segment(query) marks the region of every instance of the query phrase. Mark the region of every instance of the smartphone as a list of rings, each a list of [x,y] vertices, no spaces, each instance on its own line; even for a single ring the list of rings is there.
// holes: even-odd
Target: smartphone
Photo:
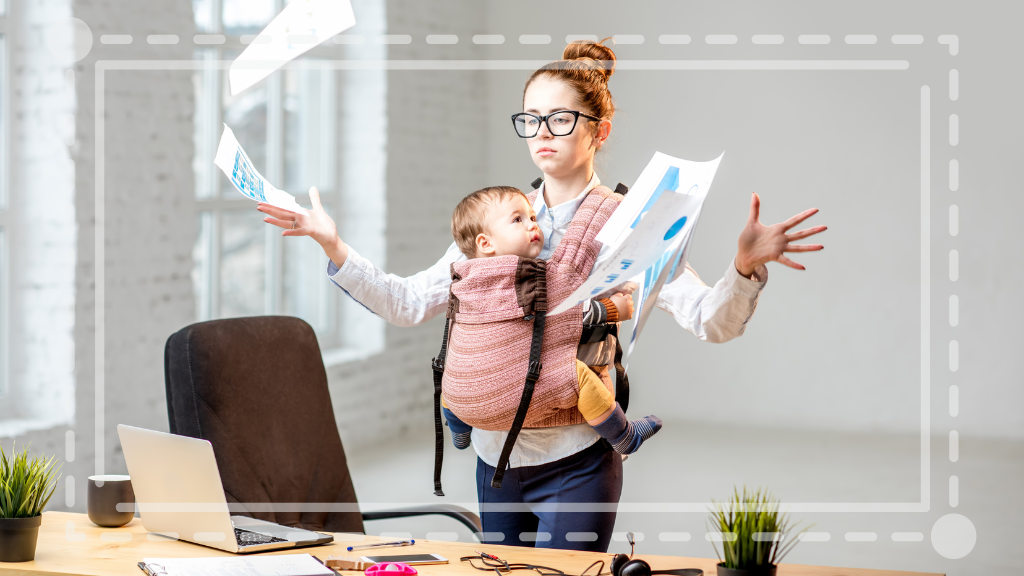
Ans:
[[[412,554],[408,555],[378,556],[361,556],[359,561],[376,563],[389,562],[398,562],[410,565],[445,564],[449,563],[447,559],[437,554]]]

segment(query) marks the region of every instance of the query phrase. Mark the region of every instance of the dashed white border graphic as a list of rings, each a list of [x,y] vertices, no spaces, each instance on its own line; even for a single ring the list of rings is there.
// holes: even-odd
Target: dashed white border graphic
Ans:
[[[802,503],[789,505],[790,512],[928,512],[930,508],[930,408],[931,204],[931,88],[927,85],[920,87],[920,107],[921,338],[921,497],[919,502],[897,503]],[[105,311],[105,174],[104,170],[105,148],[105,79],[107,71],[199,70],[211,63],[188,60],[101,60],[96,62],[95,109],[95,219],[96,305],[95,314],[95,474],[104,473]],[[678,60],[619,60],[615,65],[622,70],[847,70],[902,71],[910,67],[908,60]],[[381,60],[377,61],[318,61],[324,68],[341,70],[364,69],[411,70],[534,70],[549,60]],[[961,558],[971,551],[975,541],[974,525],[960,514],[945,514],[934,524],[931,537],[934,548],[946,558]],[[616,506],[619,512],[707,512],[707,503],[627,503]],[[411,35],[391,34],[379,36],[336,35],[334,44],[411,44]],[[281,511],[301,509],[334,510],[339,504],[271,504],[272,509]],[[101,45],[130,45],[136,40],[129,34],[107,34],[100,37]],[[707,45],[733,45],[739,42],[737,35],[711,34],[702,37]],[[435,34],[423,38],[428,45],[456,45],[461,39],[456,35]],[[879,39],[871,34],[850,34],[843,39],[847,45],[874,45]],[[178,44],[179,36],[170,34],[151,34],[144,40],[151,45]],[[753,35],[751,44],[772,46],[787,42],[782,35]],[[830,35],[809,34],[796,37],[799,44],[822,45],[831,43]],[[922,542],[925,535],[919,532],[895,532],[890,535],[893,542]],[[876,532],[852,532],[842,535],[847,542],[872,542],[878,539]],[[524,34],[516,39],[522,45],[551,44],[552,36]],[[956,148],[959,138],[959,117],[955,114],[949,115],[949,146]],[[959,412],[959,389],[955,384],[948,389],[949,414],[955,418]],[[923,35],[893,35],[889,40],[894,45],[923,44]],[[948,83],[950,100],[955,102],[959,96],[959,71],[950,69]],[[959,162],[955,159],[949,161],[949,189],[955,193],[959,186]],[[954,509],[959,503],[959,483],[956,475],[949,476],[949,506]],[[690,35],[661,35],[656,40],[663,45],[691,44]],[[955,249],[949,252],[949,280],[954,283],[958,280],[959,252]],[[225,36],[198,34],[191,39],[197,45],[224,44]],[[959,368],[958,340],[949,341],[949,370],[955,373]],[[949,295],[949,326],[959,325],[958,295]],[[959,228],[959,209],[954,203],[949,206],[949,232],[955,238]],[[951,56],[958,54],[959,42],[957,35],[939,35],[938,44],[947,45]],[[505,36],[484,34],[471,37],[473,44],[504,44]],[[959,459],[958,433],[954,430],[949,437],[949,457],[953,463]],[[643,35],[615,35],[616,42],[623,44],[644,44]],[[807,532],[799,538],[804,541],[830,541],[829,532]],[[665,541],[690,541],[690,533],[660,533],[659,538]],[[561,505],[549,507],[557,510],[592,509],[600,504]],[[566,41],[599,39],[593,35],[567,35]],[[255,36],[242,36],[243,44],[265,40]],[[68,539],[80,537],[69,524]],[[73,459],[73,436],[69,437],[69,453]],[[226,70],[230,61],[214,63]],[[405,504],[380,504],[391,507],[409,506]],[[470,508],[478,503],[462,503]]]

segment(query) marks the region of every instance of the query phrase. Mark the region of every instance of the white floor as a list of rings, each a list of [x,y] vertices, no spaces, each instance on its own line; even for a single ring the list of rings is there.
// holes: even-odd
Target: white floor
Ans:
[[[726,499],[734,486],[768,486],[787,504],[817,504],[830,510],[790,512],[823,541],[802,541],[786,560],[793,563],[961,574],[1024,574],[1024,549],[1018,536],[1024,509],[1024,442],[960,439],[960,458],[951,464],[945,437],[932,438],[928,512],[881,512],[845,511],[868,505],[921,502],[921,466],[920,437],[748,429],[667,422],[664,429],[624,463],[625,481],[611,551],[629,551],[621,535],[630,530],[637,534],[639,554],[715,557],[711,542],[706,541],[705,509],[711,499]],[[359,499],[365,510],[412,503],[456,503],[476,512],[475,457],[472,448],[461,452],[446,444],[443,484],[446,498],[432,496],[433,439],[431,430],[347,456]],[[368,532],[432,539],[473,541],[472,533],[453,521],[435,516],[403,520],[378,521],[367,524]],[[967,517],[975,528],[978,541],[968,556],[956,561],[941,557],[932,542],[932,527],[941,516],[954,513]],[[954,509],[949,500],[949,476],[956,475],[959,482],[959,501]],[[893,533],[908,533],[911,540],[920,533],[920,541],[894,541]]]

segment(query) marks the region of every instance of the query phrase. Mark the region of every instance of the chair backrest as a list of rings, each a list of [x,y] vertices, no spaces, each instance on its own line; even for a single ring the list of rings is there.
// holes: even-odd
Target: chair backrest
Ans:
[[[213,446],[224,489],[233,513],[312,530],[363,533],[363,524],[334,415],[319,346],[311,326],[298,318],[269,316],[219,320],[189,325],[169,337],[165,349],[165,381],[171,433],[209,440]],[[236,504],[243,504],[248,512],[235,512]],[[275,510],[273,504],[288,505],[289,510]],[[304,507],[294,506],[305,503],[327,505]]]

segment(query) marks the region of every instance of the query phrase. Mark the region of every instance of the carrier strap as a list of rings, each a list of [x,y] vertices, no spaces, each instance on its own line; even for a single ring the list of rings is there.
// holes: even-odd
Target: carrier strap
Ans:
[[[432,360],[432,366],[434,381],[434,418],[435,440],[434,487],[434,495],[439,496],[444,496],[441,485],[441,473],[443,458],[444,441],[442,428],[441,407],[442,384],[449,334],[449,328],[452,320],[446,318],[445,320],[442,343],[439,355]]]
[[[614,336],[616,341],[616,349],[613,363],[616,373],[616,400],[625,412],[629,402],[629,387],[628,376],[621,362],[623,351],[618,336],[619,325],[615,323],[603,323],[605,324],[584,325],[580,341],[580,345],[592,344],[604,341],[610,336]]]
[[[615,336],[616,344],[616,349],[614,359],[614,365],[616,373],[616,400],[624,412],[628,409],[629,399],[629,385],[628,376],[622,363],[623,352],[618,334],[618,324],[609,325],[608,334]]]
[[[599,324],[584,324],[579,343],[579,345],[593,344],[604,341],[610,332],[609,323],[603,323]]]
[[[536,383],[539,378],[542,366],[540,362],[546,318],[546,311],[537,311],[535,315],[529,362],[529,368],[520,402],[511,427],[505,442],[491,482],[492,488],[501,488],[502,481],[512,449],[523,426],[530,404]]]

